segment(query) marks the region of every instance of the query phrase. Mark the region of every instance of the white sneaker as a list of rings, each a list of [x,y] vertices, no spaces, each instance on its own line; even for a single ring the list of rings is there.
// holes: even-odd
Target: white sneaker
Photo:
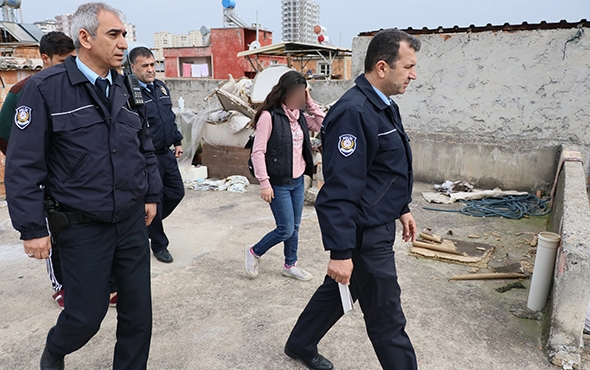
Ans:
[[[313,278],[312,274],[300,267],[295,263],[296,264],[290,267],[286,267],[284,264],[282,274],[283,275],[287,277],[291,277],[301,281],[309,281]]]
[[[256,256],[251,252],[252,245],[245,247],[245,268],[248,275],[252,278],[254,278],[258,276],[259,272],[259,258],[261,258]]]

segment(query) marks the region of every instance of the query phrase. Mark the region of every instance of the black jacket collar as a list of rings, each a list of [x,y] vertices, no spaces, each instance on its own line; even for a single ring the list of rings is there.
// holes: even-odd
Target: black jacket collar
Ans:
[[[69,78],[72,85],[80,84],[81,83],[90,82],[86,77],[79,69],[76,63],[76,57],[70,55],[66,60],[64,64]],[[123,85],[119,78],[118,72],[114,69],[111,70],[113,84],[116,84],[122,87]]]
[[[366,78],[364,74],[362,74],[354,81],[358,87],[362,92],[378,109],[383,110],[389,108],[390,106],[384,102],[382,98],[375,92],[374,88]]]

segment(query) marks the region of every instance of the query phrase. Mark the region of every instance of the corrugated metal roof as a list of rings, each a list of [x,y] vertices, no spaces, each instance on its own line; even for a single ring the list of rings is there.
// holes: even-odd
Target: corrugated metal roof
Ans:
[[[461,27],[457,25],[450,28],[446,28],[441,26],[431,29],[425,27],[421,29],[415,29],[411,27],[402,30],[412,35],[426,34],[459,33],[469,33],[493,31],[503,31],[507,32],[527,30],[552,29],[568,29],[575,28],[590,27],[590,22],[585,19],[583,19],[578,22],[567,22],[566,20],[562,20],[559,22],[549,23],[545,21],[538,23],[532,23],[524,22],[516,25],[507,23],[500,25],[496,25],[488,24],[484,26],[479,26],[471,25],[467,27]],[[360,32],[358,36],[372,36],[381,30],[375,30],[377,31]]]

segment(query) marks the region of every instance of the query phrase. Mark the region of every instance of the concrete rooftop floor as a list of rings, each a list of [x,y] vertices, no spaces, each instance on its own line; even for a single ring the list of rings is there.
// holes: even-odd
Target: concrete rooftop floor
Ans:
[[[169,266],[152,259],[152,281],[154,317],[149,369],[303,369],[302,365],[286,357],[282,352],[284,343],[298,316],[323,278],[329,256],[323,249],[314,207],[305,206],[300,235],[300,264],[314,274],[312,282],[299,282],[281,276],[282,246],[277,246],[262,258],[261,275],[253,281],[247,277],[243,267],[243,249],[246,244],[254,243],[275,226],[269,207],[258,196],[258,186],[250,185],[246,194],[187,190],[186,198],[165,223],[175,262]],[[509,312],[512,304],[526,301],[528,290],[516,289],[501,294],[493,290],[511,281],[447,281],[452,275],[469,273],[470,267],[417,258],[408,254],[409,244],[398,241],[394,246],[404,308],[408,321],[407,330],[416,350],[420,370],[482,369],[552,369],[541,348],[540,322],[516,318]],[[0,369],[36,369],[47,331],[55,322],[60,310],[50,297],[52,293],[44,262],[29,259],[23,252],[17,232],[13,231],[6,207],[0,210]],[[416,184],[412,210],[421,231],[425,226],[442,235],[453,229],[454,238],[467,240],[469,234],[478,234],[483,238],[473,241],[486,242],[498,246],[491,263],[498,265],[506,263],[506,253],[511,260],[529,250],[530,234],[515,235],[522,232],[535,233],[545,228],[545,219],[513,220],[469,217],[459,214],[433,212],[421,209],[427,204],[420,195],[421,191],[430,190],[432,185]],[[380,369],[379,364],[366,334],[362,314],[357,302],[356,311],[342,318],[320,344],[320,352],[335,364],[336,369]],[[110,369],[115,339],[116,309],[110,308],[99,333],[84,347],[66,358],[66,369]],[[484,235],[492,232],[500,235],[484,240]],[[528,288],[529,280],[522,282]]]

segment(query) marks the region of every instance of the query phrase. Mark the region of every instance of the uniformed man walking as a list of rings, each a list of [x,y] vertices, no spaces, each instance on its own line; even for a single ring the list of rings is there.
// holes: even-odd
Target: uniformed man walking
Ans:
[[[412,183],[412,160],[409,139],[404,130],[398,107],[388,96],[404,93],[410,82],[416,78],[416,53],[421,47],[418,39],[395,28],[378,32],[371,41],[365,59],[365,74],[357,78],[356,83],[331,109],[325,119],[322,135],[325,184],[318,195],[316,206],[324,247],[332,253],[324,282],[315,293],[299,318],[285,346],[285,354],[301,361],[310,369],[333,369],[332,363],[318,353],[317,344],[343,314],[338,283],[349,284],[354,300],[358,299],[363,312],[369,337],[382,367],[389,370],[412,370],[417,368],[413,347],[405,331],[406,322],[402,309],[392,246],[395,238],[395,220],[399,219],[403,227],[403,241],[413,240],[416,235],[416,226],[408,205],[411,201]]]
[[[173,263],[173,256],[168,252],[169,241],[164,231],[162,221],[172,213],[184,196],[184,186],[179,170],[177,160],[183,153],[181,143],[183,136],[179,131],[176,124],[169,90],[162,81],[156,79],[155,64],[155,59],[151,51],[145,47],[137,47],[131,50],[129,56],[133,71],[140,83],[150,127],[150,134],[155,148],[159,171],[163,183],[162,200],[159,204],[157,214],[148,229],[152,250],[157,260],[164,263]],[[174,144],[174,151],[170,150]]]
[[[51,246],[46,217],[54,240],[59,245],[65,296],[65,308],[48,334],[40,365],[42,369],[64,369],[64,356],[81,348],[96,334],[109,307],[109,276],[114,276],[119,294],[117,306],[117,342],[115,346],[113,369],[145,369],[150,345],[152,322],[149,249],[147,227],[156,213],[161,187],[153,145],[149,137],[147,122],[141,109],[135,109],[129,100],[130,95],[123,79],[114,69],[121,66],[127,44],[125,40],[125,28],[120,11],[102,3],[88,3],[80,6],[71,19],[71,30],[78,57],[68,57],[64,64],[39,72],[26,83],[20,98],[8,147],[6,174],[7,199],[13,225],[21,234],[25,252],[30,258],[48,259]]]

